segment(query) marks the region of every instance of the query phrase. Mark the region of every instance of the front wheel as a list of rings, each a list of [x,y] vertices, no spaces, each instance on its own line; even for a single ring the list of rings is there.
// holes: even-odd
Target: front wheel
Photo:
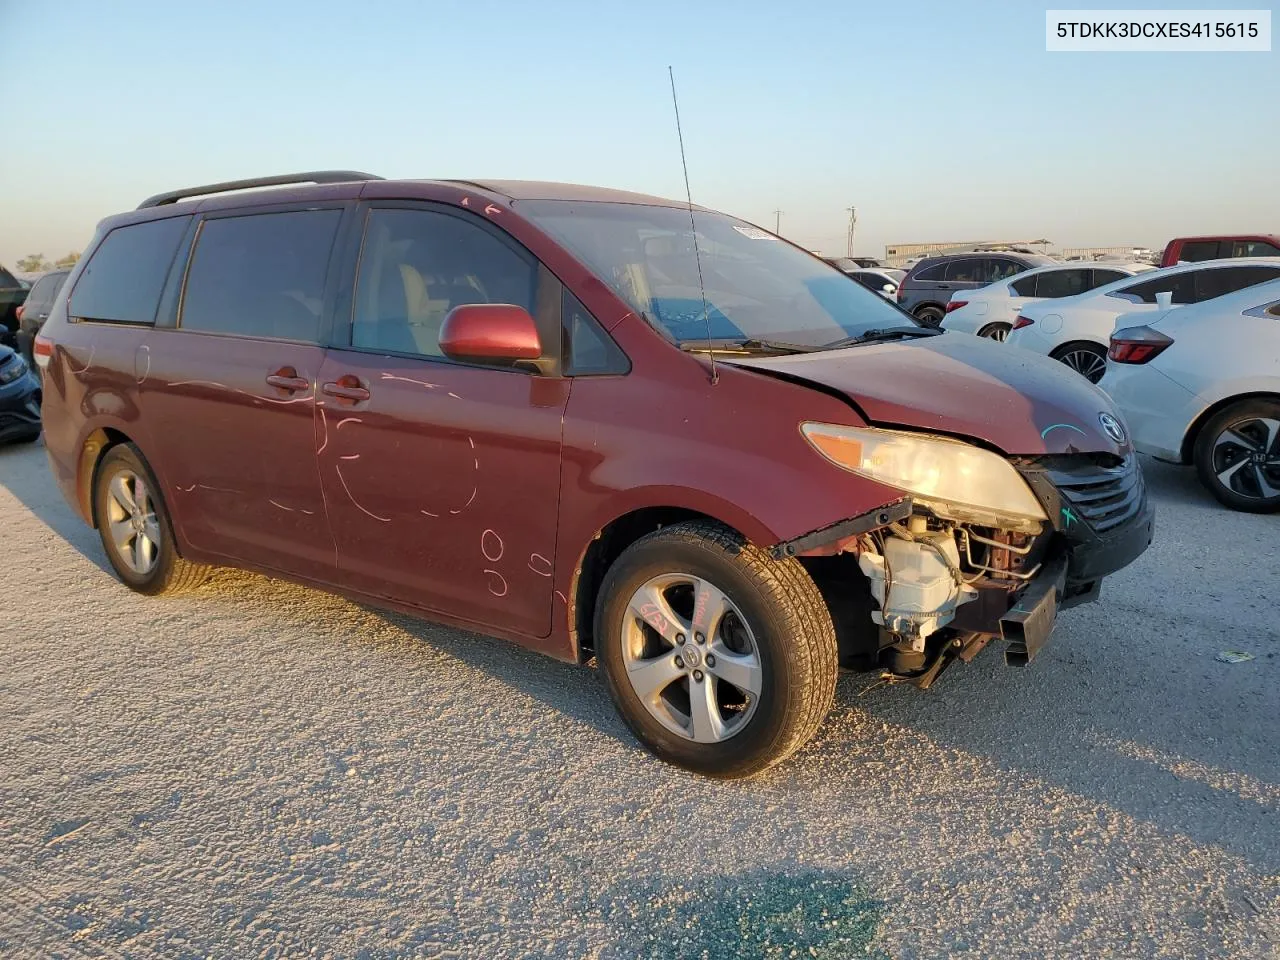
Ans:
[[[1073,342],[1057,349],[1051,354],[1052,358],[1060,361],[1096,385],[1105,374],[1107,351],[1097,344],[1085,342]]]
[[[597,652],[610,696],[633,733],[658,757],[712,777],[731,778],[750,776],[784,759],[810,739],[831,708],[839,662],[833,624],[817,587],[797,560],[776,561],[718,523],[701,521],[672,525],[638,540],[611,567],[602,586],[595,626]]]
[[[208,568],[187,562],[178,555],[170,519],[157,483],[137,448],[125,443],[111,447],[103,457],[96,473],[93,493],[94,513],[105,552],[118,577],[133,590],[147,594],[181,591],[198,585],[206,579]]]
[[[1280,511],[1280,402],[1262,399],[1237,402],[1213,416],[1199,432],[1193,457],[1201,481],[1221,503],[1236,510],[1261,513]]]

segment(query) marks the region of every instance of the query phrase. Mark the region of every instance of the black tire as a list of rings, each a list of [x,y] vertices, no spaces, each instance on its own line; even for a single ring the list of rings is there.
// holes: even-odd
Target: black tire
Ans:
[[[1280,512],[1280,493],[1268,496],[1262,483],[1280,492],[1280,434],[1268,449],[1266,442],[1266,428],[1259,424],[1261,420],[1280,421],[1280,401],[1267,399],[1251,399],[1233,403],[1210,418],[1198,432],[1194,450],[1194,462],[1201,482],[1221,503],[1235,510],[1257,513]],[[1243,459],[1244,463],[1224,482],[1219,476]],[[1240,440],[1219,445],[1218,440],[1232,432]],[[1255,443],[1254,449],[1245,448],[1244,442]],[[1256,458],[1261,453],[1261,464]]]
[[[150,595],[183,592],[199,586],[206,580],[210,572],[209,568],[186,561],[179,555],[165,501],[152,472],[134,444],[122,443],[109,448],[99,463],[95,475],[93,489],[94,515],[104,550],[116,574],[125,585],[138,592]],[[131,568],[114,541],[110,531],[112,511],[109,501],[111,484],[119,476],[140,477],[146,486],[147,497],[159,536],[152,567],[140,573]]]
[[[936,328],[940,326],[945,314],[945,309],[934,305],[926,305],[917,308],[913,314],[919,321],[927,326]]]
[[[987,325],[981,328],[978,332],[979,337],[995,340],[999,342],[1003,342],[1011,330],[1011,323],[996,322]]]
[[[1096,385],[1101,380],[1106,368],[1107,349],[1095,343],[1084,341],[1075,341],[1063,345],[1055,349],[1049,356],[1063,363]]]
[[[727,779],[752,776],[795,752],[813,736],[832,707],[838,668],[838,651],[833,623],[816,585],[796,559],[777,561],[724,526],[707,520],[675,524],[637,540],[613,563],[602,585],[595,620],[596,649],[604,680],[618,711],[638,739],[658,757],[708,776]],[[738,732],[716,743],[699,743],[670,731],[649,712],[629,681],[623,653],[625,617],[634,593],[653,578],[666,574],[689,574],[713,584],[729,598],[753,636],[761,667],[761,690],[757,701]],[[675,683],[692,684],[692,677]]]

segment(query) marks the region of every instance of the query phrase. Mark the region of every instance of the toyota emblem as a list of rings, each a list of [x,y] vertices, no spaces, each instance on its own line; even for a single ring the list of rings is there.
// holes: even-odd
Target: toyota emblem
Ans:
[[[1118,444],[1123,444],[1126,439],[1126,434],[1123,426],[1117,418],[1109,413],[1104,412],[1099,415],[1099,421],[1106,434]]]

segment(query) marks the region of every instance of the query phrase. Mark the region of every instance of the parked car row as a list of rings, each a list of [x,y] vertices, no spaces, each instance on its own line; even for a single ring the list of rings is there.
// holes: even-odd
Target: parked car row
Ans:
[[[207,564],[247,567],[518,642],[569,661],[596,660],[623,720],[658,756],[717,777],[750,775],[794,752],[829,712],[839,667],[865,663],[919,687],[995,642],[1011,664],[1027,664],[1048,639],[1059,609],[1097,599],[1104,578],[1135,560],[1151,543],[1154,519],[1137,458],[1112,401],[1060,363],[913,323],[896,306],[797,247],[746,222],[683,202],[578,186],[526,182],[392,181],[337,170],[165,192],[104,222],[60,291],[32,349],[43,369],[46,443],[55,481],[74,510],[97,531],[114,572],[133,590],[154,594],[198,583]],[[956,281],[997,280],[1017,265],[1000,254]]]

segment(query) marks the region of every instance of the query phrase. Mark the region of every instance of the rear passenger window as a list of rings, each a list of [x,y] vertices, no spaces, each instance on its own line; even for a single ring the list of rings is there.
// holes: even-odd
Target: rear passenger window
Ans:
[[[115,228],[104,239],[94,252],[78,278],[68,306],[68,315],[75,319],[146,324],[154,323],[160,295],[179,243],[190,221],[189,216],[144,222]]]
[[[437,341],[444,319],[454,307],[465,304],[514,304],[534,313],[535,263],[483,228],[458,216],[424,210],[373,209],[368,214],[358,279],[352,331],[352,347],[425,356],[443,356]]]
[[[1039,275],[1040,279],[1037,288],[1037,297],[1054,299],[1072,296],[1086,291],[1089,287],[1089,281],[1092,271],[1088,269],[1068,269],[1047,272]]]
[[[179,328],[193,331],[309,342],[318,341],[328,263],[342,211],[327,209],[238,216],[204,220],[196,240],[183,294]]]
[[[1217,259],[1219,255],[1219,241],[1199,241],[1184,243],[1178,255],[1179,261],[1194,262],[1200,262],[1208,260]]]
[[[56,289],[61,278],[53,276],[46,276],[39,279],[31,288],[27,301],[28,309],[45,302],[50,302],[56,297]]]
[[[912,280],[925,281],[942,281],[947,264],[944,262],[933,265],[922,270],[911,277]]]

